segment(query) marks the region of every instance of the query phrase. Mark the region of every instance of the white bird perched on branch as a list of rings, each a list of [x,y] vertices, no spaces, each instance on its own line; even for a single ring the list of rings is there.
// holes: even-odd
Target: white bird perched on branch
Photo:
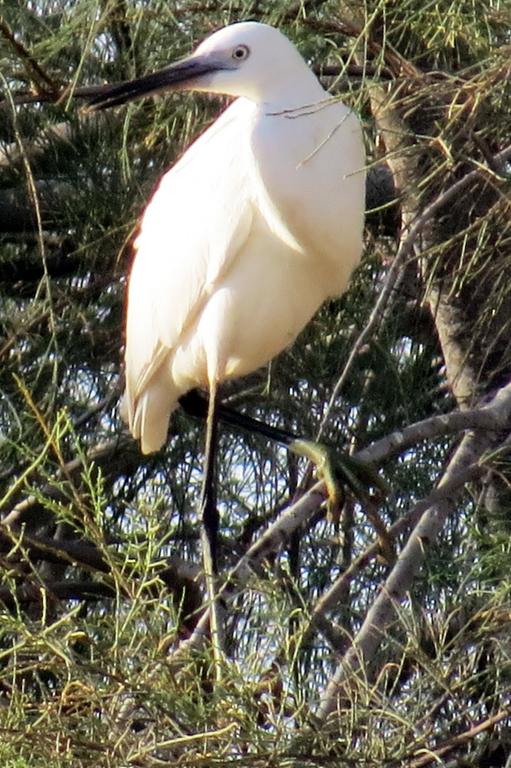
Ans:
[[[218,520],[213,498],[213,451],[216,422],[216,393],[218,382],[254,371],[289,346],[325,300],[342,294],[361,256],[364,211],[365,163],[361,128],[355,113],[326,92],[290,41],[274,27],[248,21],[227,27],[208,37],[191,56],[143,78],[104,88],[89,102],[94,109],[108,107],[171,89],[193,89],[238,97],[164,176],[144,213],[129,284],[127,319],[125,414],[133,436],[140,439],[143,453],[157,451],[166,441],[170,415],[183,394],[196,387],[208,388],[210,394],[204,487],[201,508],[206,537],[203,541],[209,592],[215,607],[212,577],[215,562],[214,543]]]
[[[107,88],[90,103],[95,108],[109,107],[168,89],[191,89],[239,97],[163,177],[144,213],[129,284],[126,349],[126,413],[133,436],[140,439],[144,454],[158,450],[166,440],[170,415],[182,394],[195,387],[216,388],[217,382],[249,373],[268,362],[292,342],[325,300],[342,294],[361,255],[364,209],[365,161],[360,123],[354,113],[326,92],[290,41],[275,28],[251,21],[228,26],[207,38],[191,56],[149,76]]]

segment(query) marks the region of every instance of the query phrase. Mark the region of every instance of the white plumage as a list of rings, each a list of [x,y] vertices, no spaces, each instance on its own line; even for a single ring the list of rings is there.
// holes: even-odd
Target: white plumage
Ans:
[[[131,89],[125,99],[175,86],[233,95],[238,97],[163,177],[143,216],[129,287],[127,318],[125,418],[145,453],[159,449],[165,443],[170,415],[180,395],[195,387],[209,388],[213,383],[249,373],[266,363],[292,342],[324,301],[343,292],[361,255],[364,206],[364,154],[360,123],[353,112],[327,94],[289,40],[274,28],[249,21],[228,27],[212,35],[187,59],[139,82],[140,90]]]

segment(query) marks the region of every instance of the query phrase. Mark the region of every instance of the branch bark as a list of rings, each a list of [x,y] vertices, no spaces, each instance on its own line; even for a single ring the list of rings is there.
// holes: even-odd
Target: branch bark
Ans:
[[[385,631],[393,617],[400,602],[411,588],[414,578],[424,559],[426,551],[438,535],[448,516],[454,509],[454,502],[459,493],[459,487],[443,499],[428,508],[421,517],[411,534],[388,578],[381,588],[380,593],[368,612],[360,630],[321,697],[318,713],[319,721],[324,721],[336,708],[339,695],[347,691],[351,680],[371,662],[384,636]],[[458,475],[481,461],[484,453],[502,441],[485,432],[475,431],[467,434],[462,440],[438,485],[440,492]],[[509,430],[511,418],[511,385],[507,385],[496,394],[492,402],[493,409],[503,428]]]

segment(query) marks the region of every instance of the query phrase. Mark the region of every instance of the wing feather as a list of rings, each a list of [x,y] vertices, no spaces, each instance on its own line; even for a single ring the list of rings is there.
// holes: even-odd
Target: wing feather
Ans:
[[[215,286],[235,259],[248,235],[252,219],[252,207],[247,180],[248,169],[241,159],[245,156],[241,143],[244,135],[239,125],[247,111],[248,102],[239,99],[227,109],[213,125],[189,149],[178,163],[164,175],[144,214],[129,284],[127,323],[126,364],[126,408],[131,429],[140,432],[141,413],[137,413],[137,403],[190,324],[194,322]]]

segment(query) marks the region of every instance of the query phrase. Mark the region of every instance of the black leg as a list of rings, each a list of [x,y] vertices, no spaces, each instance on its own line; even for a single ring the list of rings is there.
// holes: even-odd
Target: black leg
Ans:
[[[215,408],[216,418],[222,422],[248,432],[259,434],[274,442],[283,446],[297,455],[308,458],[316,467],[318,475],[324,479],[328,494],[328,507],[332,515],[343,498],[343,486],[350,488],[352,492],[364,505],[373,500],[368,494],[368,487],[374,487],[378,493],[376,498],[385,496],[388,492],[387,487],[374,468],[358,461],[346,454],[341,454],[325,445],[306,440],[290,432],[268,425],[263,422],[239,412],[221,403],[216,403]],[[179,399],[180,404],[187,413],[203,420],[209,412],[207,396],[197,390],[193,390]]]
[[[210,625],[216,681],[220,680],[223,624],[220,605],[216,595],[216,578],[218,574],[218,540],[219,518],[216,496],[216,456],[218,424],[216,385],[211,387],[207,414],[203,481],[199,511],[201,520],[201,537],[204,573],[210,610]]]
[[[211,393],[207,409],[206,422],[206,434],[202,488],[199,512],[205,537],[206,548],[211,561],[211,574],[216,575],[218,571],[217,544],[219,521],[216,494],[216,453],[218,429],[218,420],[216,391]]]
[[[217,420],[248,432],[260,434],[272,441],[287,447],[301,438],[293,433],[268,425],[261,421],[237,411],[224,404],[218,402],[216,406]],[[184,411],[191,416],[204,420],[208,413],[208,397],[198,390],[194,389],[179,398],[179,402]]]

